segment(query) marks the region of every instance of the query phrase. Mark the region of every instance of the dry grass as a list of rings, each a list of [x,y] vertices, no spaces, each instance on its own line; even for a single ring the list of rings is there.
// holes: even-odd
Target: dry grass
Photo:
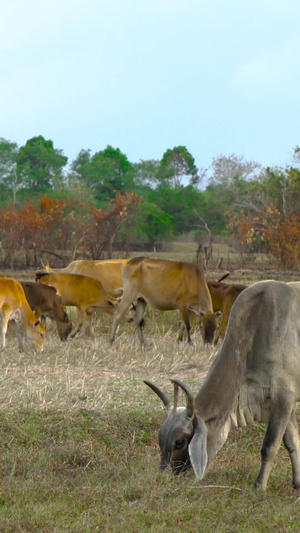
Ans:
[[[0,353],[1,370],[0,387],[0,460],[1,473],[0,506],[0,532],[121,532],[234,532],[281,532],[299,531],[300,525],[298,496],[291,487],[291,468],[286,452],[282,449],[270,477],[267,493],[254,492],[252,488],[260,463],[259,451],[264,432],[262,425],[231,432],[229,439],[203,481],[197,481],[192,471],[175,479],[170,472],[161,473],[158,468],[159,462],[157,431],[166,414],[161,402],[143,383],[144,379],[152,380],[172,395],[171,377],[181,378],[196,392],[215,355],[215,350],[204,350],[199,332],[193,334],[194,346],[177,345],[176,338],[181,317],[175,312],[161,313],[148,309],[145,333],[148,344],[146,348],[141,348],[130,324],[121,324],[114,346],[110,346],[108,340],[112,317],[108,315],[98,316],[96,326],[97,339],[93,341],[84,335],[62,344],[53,324],[49,323],[44,353],[18,352],[16,339],[9,337],[7,348]]]
[[[96,321],[97,338],[94,342],[84,334],[61,344],[53,324],[49,322],[47,326],[47,336],[44,352],[33,354],[29,352],[18,352],[15,339],[9,337],[6,349],[0,353],[2,375],[0,407],[51,409],[76,409],[80,406],[89,409],[117,408],[120,392],[126,382],[134,384],[129,397],[140,398],[147,393],[142,379],[151,379],[170,388],[169,378],[183,375],[189,381],[199,383],[206,372],[215,353],[214,349],[203,350],[200,334],[195,331],[193,347],[184,343],[176,344],[176,329],[180,322],[178,313],[165,313],[163,324],[160,320],[161,314],[150,310],[147,314],[147,346],[141,349],[137,336],[132,334],[133,327],[129,324],[121,324],[116,341],[111,347],[108,341],[111,319],[110,315],[104,315]],[[168,324],[172,319],[175,314],[179,319],[172,324]]]

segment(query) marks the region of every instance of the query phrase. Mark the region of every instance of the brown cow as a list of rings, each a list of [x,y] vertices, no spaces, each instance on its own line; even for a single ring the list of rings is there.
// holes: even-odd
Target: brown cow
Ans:
[[[89,277],[76,274],[49,272],[49,273],[40,271],[36,273],[36,280],[56,288],[61,297],[62,304],[68,306],[73,306],[77,307],[77,318],[75,326],[69,337],[74,337],[81,329],[83,322],[85,313],[87,314],[89,321],[90,335],[94,338],[94,331],[92,323],[93,311],[100,310],[107,313],[113,314],[118,303],[117,299],[110,297],[104,290],[100,281]]]
[[[217,326],[217,316],[213,311],[212,302],[202,267],[193,263],[140,257],[129,260],[123,269],[123,283],[124,291],[120,305],[115,315],[110,337],[110,343],[114,341],[117,328],[121,318],[127,310],[132,302],[138,301],[134,319],[138,326],[138,333],[140,341],[144,345],[144,339],[142,330],[143,316],[147,303],[158,310],[169,310],[180,309],[187,333],[188,342],[191,343],[189,318],[191,313],[202,316],[202,335],[205,344],[212,344]],[[181,335],[177,340],[182,340]]]
[[[72,273],[87,276],[99,280],[102,284],[103,288],[105,292],[115,297],[121,296],[123,291],[123,267],[130,261],[126,259],[113,259],[111,260],[97,260],[93,261],[85,260],[76,260],[71,262],[67,267],[59,269],[53,269],[48,266],[44,266],[40,271],[63,273]]]
[[[0,277],[0,314],[2,315],[1,328],[1,343],[3,348],[5,347],[8,322],[15,327],[17,333],[19,349],[23,350],[23,341],[18,322],[22,324],[26,340],[31,348],[42,351],[44,346],[45,330],[45,324],[40,320],[36,316],[30,307],[26,298],[24,290],[21,284],[17,281],[13,279]]]
[[[240,284],[229,284],[223,283],[219,281],[214,281],[208,280],[207,283],[212,299],[213,307],[214,311],[222,311],[222,316],[219,333],[222,338],[224,338],[226,331],[231,308],[238,295],[248,286]],[[217,343],[219,336],[216,336],[215,343]]]
[[[48,286],[43,284],[32,282],[21,282],[28,302],[32,310],[36,311],[43,315],[48,317],[56,322],[59,336],[62,341],[66,340],[72,329],[72,324],[61,302],[61,299],[54,287]]]

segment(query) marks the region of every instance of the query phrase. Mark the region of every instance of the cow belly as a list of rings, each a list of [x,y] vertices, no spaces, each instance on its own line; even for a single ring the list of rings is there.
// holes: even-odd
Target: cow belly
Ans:
[[[182,300],[184,300],[187,307],[192,304],[198,304],[197,299],[190,295],[188,298],[183,298],[181,293],[179,293],[177,287],[175,291],[170,287],[167,289],[165,286],[161,288],[157,286],[157,284],[154,280],[150,287],[147,285],[142,286],[139,292],[139,297],[144,298],[147,303],[152,307],[156,309],[165,311],[169,310],[173,310],[182,308]]]
[[[178,309],[178,305],[171,303],[167,302],[163,299],[156,298],[155,300],[152,298],[146,298],[145,296],[141,295],[139,297],[144,299],[147,303],[148,304],[155,309],[163,311],[166,311]]]

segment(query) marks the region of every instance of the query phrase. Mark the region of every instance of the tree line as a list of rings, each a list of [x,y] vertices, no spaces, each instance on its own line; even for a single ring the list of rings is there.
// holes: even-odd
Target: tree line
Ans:
[[[199,242],[209,234],[212,239],[218,236],[229,239],[246,252],[268,251],[283,267],[300,267],[300,148],[294,148],[291,165],[285,168],[263,168],[258,162],[248,161],[234,154],[214,158],[209,169],[198,169],[192,155],[184,145],[166,150],[161,159],[131,162],[120,149],[109,146],[92,154],[90,149],[82,149],[74,160],[69,162],[63,151],[54,147],[53,141],[40,136],[29,139],[22,147],[1,137],[0,142],[0,262],[10,265],[21,250],[29,265],[39,249],[59,254],[66,249],[75,257],[77,253],[95,259],[111,255],[115,246],[129,249],[134,246],[138,249],[158,247],[187,233]]]

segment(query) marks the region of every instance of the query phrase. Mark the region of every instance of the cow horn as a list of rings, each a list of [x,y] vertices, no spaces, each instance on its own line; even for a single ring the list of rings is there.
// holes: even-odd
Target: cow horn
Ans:
[[[228,272],[224,274],[221,278],[216,281],[221,282],[225,279],[230,275],[230,272]]]
[[[171,403],[169,397],[158,387],[152,383],[148,381],[144,380],[144,383],[152,389],[159,397],[161,399],[167,410],[171,407]]]
[[[49,273],[45,271],[37,271],[35,274],[35,281],[37,281],[41,279],[41,278],[46,276],[50,274]]]
[[[189,387],[179,380],[173,379],[171,379],[171,381],[174,385],[175,387],[175,384],[181,388],[184,392],[186,394],[187,400],[187,413],[189,417],[191,417],[194,411],[195,405],[194,395],[193,394],[189,388]],[[175,389],[174,391],[174,396],[175,394]],[[174,398],[174,402],[175,404],[175,400]]]
[[[173,382],[174,384],[174,398],[172,414],[176,414],[176,413],[178,402],[179,386],[177,382]]]

